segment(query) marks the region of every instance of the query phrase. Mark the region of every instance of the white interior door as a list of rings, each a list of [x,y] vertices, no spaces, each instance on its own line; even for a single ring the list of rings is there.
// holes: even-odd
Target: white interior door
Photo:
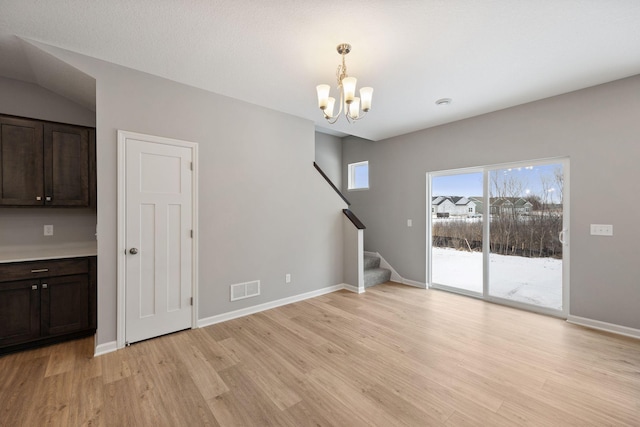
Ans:
[[[194,268],[193,220],[194,206],[194,181],[193,177],[194,147],[171,144],[172,140],[135,134],[123,133],[120,137],[124,152],[125,229],[124,236],[124,303],[124,343],[130,343],[193,327]]]

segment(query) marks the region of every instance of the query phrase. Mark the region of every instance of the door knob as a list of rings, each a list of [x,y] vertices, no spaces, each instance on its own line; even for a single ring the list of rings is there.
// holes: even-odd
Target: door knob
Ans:
[[[138,249],[136,248],[131,248],[129,251],[129,253],[134,255],[138,253]]]

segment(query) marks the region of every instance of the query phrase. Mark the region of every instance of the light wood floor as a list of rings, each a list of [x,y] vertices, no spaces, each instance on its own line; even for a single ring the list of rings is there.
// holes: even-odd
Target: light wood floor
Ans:
[[[93,341],[86,339],[0,357],[0,425],[5,426],[205,426],[470,426],[570,426],[640,426],[640,341],[589,330],[558,320],[438,291],[427,291],[391,283],[370,288],[363,295],[342,291],[210,327],[182,332],[133,345],[120,351],[92,359]]]

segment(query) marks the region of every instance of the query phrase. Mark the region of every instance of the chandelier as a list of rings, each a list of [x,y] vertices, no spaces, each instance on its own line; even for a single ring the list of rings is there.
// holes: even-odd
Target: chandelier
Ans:
[[[335,98],[330,96],[330,86],[326,84],[321,84],[316,87],[318,98],[318,106],[323,112],[324,117],[330,124],[334,124],[338,119],[343,111],[347,121],[351,123],[364,117],[371,107],[373,87],[364,87],[360,89],[360,97],[355,97],[357,78],[348,76],[345,61],[345,57],[351,50],[351,45],[344,43],[337,46],[337,51],[342,57],[342,64],[338,66],[336,73],[338,90],[340,97],[339,110],[334,117]]]

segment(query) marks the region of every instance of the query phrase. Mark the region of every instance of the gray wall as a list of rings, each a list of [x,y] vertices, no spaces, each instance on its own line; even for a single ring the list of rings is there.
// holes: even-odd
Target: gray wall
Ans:
[[[342,188],[342,143],[341,138],[323,133],[317,132],[315,134],[315,161],[330,179],[337,188]]]
[[[59,122],[84,126],[95,127],[96,117],[94,112],[35,84],[26,83],[21,81],[0,77],[0,113]]]
[[[38,245],[43,246],[91,241],[95,241],[96,221],[96,211],[89,209],[63,209],[33,208],[25,209],[4,208],[0,210],[0,248],[4,249],[25,245]],[[45,120],[95,127],[95,113],[80,106],[62,97],[36,85],[0,77],[0,113]],[[54,224],[54,235],[45,237],[42,230],[45,224]]]
[[[76,243],[95,242],[96,224],[96,211],[88,209],[19,208],[0,208],[0,249],[6,250],[10,248],[25,245],[29,246],[36,245],[42,247],[47,247],[69,243]],[[45,224],[54,226],[54,236],[44,236],[43,228]]]
[[[378,252],[405,278],[425,283],[426,245],[426,172],[562,156],[570,156],[570,273],[570,314],[633,328],[640,328],[640,265],[637,248],[640,234],[636,212],[640,211],[638,192],[640,149],[640,75],[630,78],[449,124],[377,142],[366,141],[350,137],[343,140],[343,174],[349,162],[369,160],[371,190],[348,193],[354,211],[366,225],[365,250]],[[589,235],[590,223],[614,224],[614,236],[609,238]],[[413,219],[413,227],[407,227],[407,219]]]
[[[41,47],[97,79],[98,216],[98,305],[98,345],[116,340],[116,320],[117,188],[117,133],[119,129],[197,142],[199,146],[199,316],[203,318],[342,283],[342,202],[313,167],[315,134],[312,122],[242,102],[167,80],[51,47]],[[229,285],[250,280],[262,280],[261,297],[229,302]],[[292,284],[284,284],[286,273],[292,274]]]

